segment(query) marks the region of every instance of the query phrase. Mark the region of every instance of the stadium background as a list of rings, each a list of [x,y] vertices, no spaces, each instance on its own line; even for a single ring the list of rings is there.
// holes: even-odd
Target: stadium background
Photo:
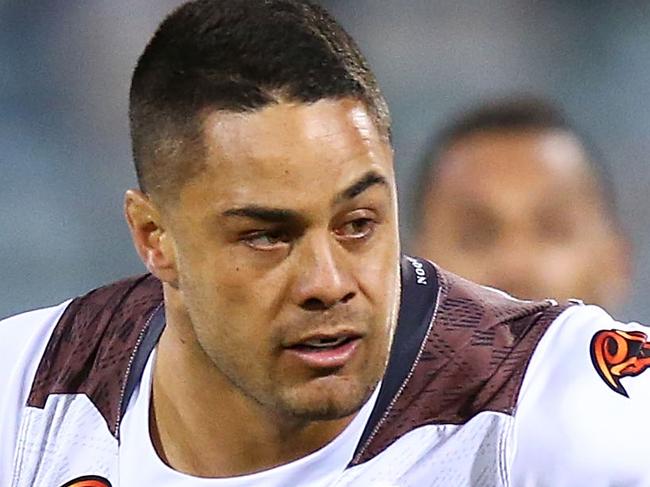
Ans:
[[[0,0],[0,289],[0,317],[58,302],[100,284],[144,270],[132,248],[121,213],[123,190],[135,184],[128,139],[127,98],[130,73],[140,51],[165,13],[182,2],[175,0]],[[377,74],[392,109],[399,186],[402,196],[402,216],[409,214],[408,189],[413,186],[415,165],[432,130],[458,111],[487,96],[526,92],[549,96],[562,104],[579,127],[595,141],[611,168],[623,221],[630,231],[635,248],[634,292],[617,317],[650,321],[650,170],[647,159],[650,152],[650,3],[641,1],[554,0],[466,0],[323,0],[325,4],[357,40]]]

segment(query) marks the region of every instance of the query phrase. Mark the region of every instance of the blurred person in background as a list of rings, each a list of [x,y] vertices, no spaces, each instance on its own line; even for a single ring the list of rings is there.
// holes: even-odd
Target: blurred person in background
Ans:
[[[434,260],[442,266],[471,280],[501,289],[521,298],[576,298],[610,308],[620,306],[627,292],[630,276],[630,246],[617,215],[612,185],[608,174],[594,150],[574,129],[559,109],[547,101],[532,97],[511,97],[488,102],[466,113],[443,129],[423,160],[417,197],[412,252]]]

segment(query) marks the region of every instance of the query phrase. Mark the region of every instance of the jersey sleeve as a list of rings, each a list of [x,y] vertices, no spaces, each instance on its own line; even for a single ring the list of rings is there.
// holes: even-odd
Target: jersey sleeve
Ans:
[[[637,323],[619,323],[598,307],[580,305],[569,308],[556,319],[540,342],[532,357],[522,384],[513,422],[508,451],[510,460],[510,485],[521,487],[563,487],[588,485],[592,487],[650,485],[650,465],[648,453],[650,449],[650,345],[647,340],[650,329]]]
[[[33,378],[51,333],[59,318],[69,303],[65,302],[59,306],[28,312],[0,321],[0,486],[12,486],[11,475],[19,430],[21,412],[27,400]]]

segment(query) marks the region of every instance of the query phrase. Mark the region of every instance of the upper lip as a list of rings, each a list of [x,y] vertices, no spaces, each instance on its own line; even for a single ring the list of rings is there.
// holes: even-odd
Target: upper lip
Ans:
[[[292,341],[289,341],[285,348],[289,348],[301,345],[314,340],[335,340],[341,338],[355,339],[362,338],[363,334],[355,330],[345,329],[346,330],[330,331],[325,331],[315,332]]]

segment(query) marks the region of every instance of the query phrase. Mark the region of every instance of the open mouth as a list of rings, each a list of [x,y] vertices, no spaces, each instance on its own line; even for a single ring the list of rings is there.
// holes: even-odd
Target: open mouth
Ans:
[[[314,350],[314,351],[332,349],[339,347],[355,339],[353,336],[339,336],[337,337],[333,337],[317,338],[305,341],[293,346],[290,348],[307,351]]]
[[[287,348],[286,351],[305,365],[314,368],[338,368],[343,366],[351,360],[355,353],[361,341],[361,336],[357,334],[339,334],[341,335],[323,336],[316,336],[305,339]]]

